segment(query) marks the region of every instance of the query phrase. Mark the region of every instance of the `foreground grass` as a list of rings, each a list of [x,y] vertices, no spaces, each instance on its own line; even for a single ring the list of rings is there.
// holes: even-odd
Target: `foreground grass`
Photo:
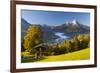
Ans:
[[[60,61],[73,60],[85,60],[90,59],[90,48],[86,48],[86,49],[74,52],[66,54],[58,55],[54,56],[50,56],[46,57],[47,58],[39,61],[37,62],[47,62],[56,61]]]
[[[26,55],[26,58],[27,59],[22,59],[21,61],[22,63],[33,62],[49,62],[58,61],[62,61],[75,60],[86,60],[90,59],[90,48],[86,48],[86,49],[74,52],[70,53],[68,53],[60,55],[52,56],[48,56],[42,59],[38,60],[33,60],[35,59],[31,56],[29,57],[27,57],[28,55],[29,56],[27,52],[25,53],[21,53],[24,55]]]

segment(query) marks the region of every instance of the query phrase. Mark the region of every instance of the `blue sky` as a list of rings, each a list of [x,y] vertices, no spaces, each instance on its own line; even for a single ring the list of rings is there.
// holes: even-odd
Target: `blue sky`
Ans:
[[[44,11],[30,10],[21,10],[21,17],[25,19],[25,20],[31,24],[40,24],[55,25],[59,25],[64,23],[67,22],[65,21],[70,22],[75,19],[79,21],[81,23],[85,25],[90,26],[90,14],[88,13],[84,13],[80,12],[82,13],[76,12],[63,12],[49,11]]]

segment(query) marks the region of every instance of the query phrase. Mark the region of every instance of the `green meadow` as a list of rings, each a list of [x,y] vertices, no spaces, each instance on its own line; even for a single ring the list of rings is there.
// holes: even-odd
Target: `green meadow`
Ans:
[[[85,60],[90,59],[90,49],[88,48],[85,49],[80,51],[78,51],[66,54],[59,55],[55,56],[50,56],[46,57],[47,58],[39,61],[40,62],[46,62],[57,61],[61,61],[74,60]]]
[[[58,61],[62,61],[75,60],[86,60],[90,59],[90,48],[87,48],[79,51],[68,53],[63,54],[59,55],[54,56],[56,55],[52,56],[48,56],[43,59],[35,61],[38,62],[51,62],[55,61],[53,62]],[[23,60],[21,61],[23,62],[34,62],[33,58],[31,57]],[[23,53],[27,55],[29,53]]]

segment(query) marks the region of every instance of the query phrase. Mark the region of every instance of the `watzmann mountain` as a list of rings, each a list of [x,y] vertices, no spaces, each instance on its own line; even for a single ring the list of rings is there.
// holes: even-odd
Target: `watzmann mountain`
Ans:
[[[57,41],[56,42],[64,40],[62,39],[67,39],[79,34],[85,34],[90,32],[90,30],[89,26],[84,25],[80,23],[76,20],[74,20],[71,22],[64,22],[64,23],[60,25],[55,25],[57,26],[53,25],[55,26],[50,26],[46,24],[31,24],[27,22],[27,21],[22,18],[21,20],[21,24],[22,36],[25,35],[25,34],[27,30],[30,25],[34,26],[38,26],[36,27],[40,26],[43,31],[43,34],[44,38],[42,38],[46,41],[44,42],[53,42]]]

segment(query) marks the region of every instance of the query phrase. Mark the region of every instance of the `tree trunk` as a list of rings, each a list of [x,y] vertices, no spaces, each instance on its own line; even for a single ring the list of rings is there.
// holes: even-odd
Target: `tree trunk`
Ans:
[[[36,51],[35,55],[35,59],[38,59],[38,56]]]
[[[42,56],[42,51],[41,47],[39,51],[40,53],[40,59]]]

